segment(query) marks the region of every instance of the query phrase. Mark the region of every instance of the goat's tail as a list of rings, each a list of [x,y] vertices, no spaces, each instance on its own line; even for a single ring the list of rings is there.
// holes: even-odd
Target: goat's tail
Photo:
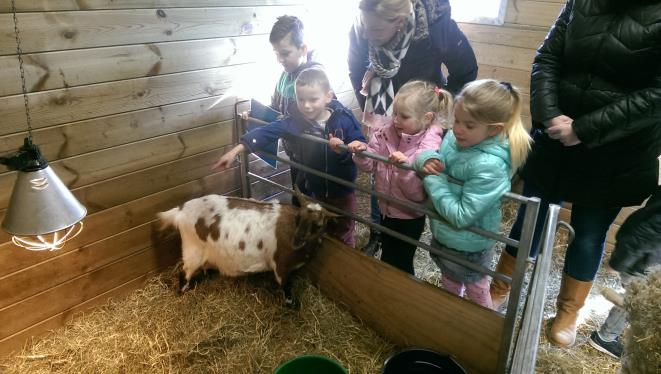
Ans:
[[[158,217],[161,223],[160,231],[172,226],[178,229],[178,222],[181,211],[179,207],[175,207],[167,211],[157,213],[157,217]]]

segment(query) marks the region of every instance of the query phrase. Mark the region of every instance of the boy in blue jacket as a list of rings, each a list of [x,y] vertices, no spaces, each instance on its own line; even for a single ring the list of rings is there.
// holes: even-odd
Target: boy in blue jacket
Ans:
[[[351,182],[356,181],[357,169],[353,162],[351,153],[331,149],[326,145],[302,139],[296,135],[308,134],[327,139],[332,137],[341,139],[346,144],[356,140],[365,142],[359,123],[351,111],[338,101],[334,100],[329,81],[324,71],[318,68],[309,68],[300,72],[295,84],[296,98],[296,105],[290,105],[287,116],[280,120],[276,121],[245,134],[238,145],[221,157],[214,167],[221,170],[229,167],[238,154],[246,150],[256,151],[280,138],[287,140],[290,146],[292,160],[312,168]],[[299,171],[296,183],[306,194],[348,212],[354,213],[356,209],[356,198],[354,189],[327,180],[327,179]],[[354,244],[354,221],[343,216],[327,226],[327,233],[337,238],[353,248]]]

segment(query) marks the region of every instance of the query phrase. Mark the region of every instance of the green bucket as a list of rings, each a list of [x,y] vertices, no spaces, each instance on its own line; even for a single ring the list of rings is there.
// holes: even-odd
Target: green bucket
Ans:
[[[319,355],[304,355],[293,358],[281,365],[275,370],[274,374],[309,374],[307,373],[316,374],[348,374],[347,370],[337,362],[327,357]]]

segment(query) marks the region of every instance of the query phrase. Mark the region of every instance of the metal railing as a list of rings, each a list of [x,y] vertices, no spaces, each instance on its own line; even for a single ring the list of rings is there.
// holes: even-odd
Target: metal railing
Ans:
[[[341,210],[325,203],[312,199],[330,211],[347,216],[370,227],[453,262],[511,284],[511,290],[504,320],[504,325],[499,352],[498,373],[525,373],[534,371],[535,356],[541,325],[546,282],[549,274],[556,228],[559,224],[571,228],[568,224],[558,221],[559,206],[551,204],[544,225],[542,248],[536,260],[528,258],[532,244],[536,221],[540,206],[540,198],[528,197],[509,192],[502,197],[525,205],[525,212],[520,241],[517,241],[499,233],[495,233],[476,227],[468,227],[466,230],[517,248],[516,265],[511,278],[486,267],[475,264],[427,244],[394,231],[355,214]],[[287,164],[304,172],[325,178],[332,182],[352,188],[409,209],[423,213],[432,219],[444,220],[436,211],[428,209],[427,206],[396,198],[327,174],[274,154],[258,151],[257,153]],[[251,151],[247,150],[238,159],[241,172],[243,197],[250,197],[251,193],[250,189],[251,177],[292,194],[293,190],[249,171],[248,155]],[[237,108],[243,102],[236,102],[235,107],[235,139],[238,144],[238,134],[243,134],[248,120],[258,123],[267,123],[254,118],[242,119]],[[385,157],[365,151],[356,155],[386,163],[405,170],[415,170],[410,164],[393,163]],[[525,279],[528,263],[533,264],[532,282],[525,303],[521,305],[521,293]],[[299,138],[328,145],[328,140],[303,133]],[[463,182],[448,176],[450,182],[458,184]],[[520,326],[517,330],[516,319],[522,314]],[[348,151],[346,145],[341,144],[340,149]],[[518,330],[518,337],[514,336]]]

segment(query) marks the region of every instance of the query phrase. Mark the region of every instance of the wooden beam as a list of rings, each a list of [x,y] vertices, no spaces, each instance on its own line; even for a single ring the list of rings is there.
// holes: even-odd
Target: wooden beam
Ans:
[[[144,77],[220,67],[258,61],[266,55],[271,56],[271,49],[267,35],[248,35],[238,37],[171,42],[72,50],[29,54],[23,56],[27,90],[33,92]],[[0,56],[0,81],[4,82],[0,88],[0,97],[22,93],[17,55]]]
[[[240,84],[251,74],[255,75],[257,66],[251,64],[240,65],[160,76],[133,79],[29,94],[32,128],[37,129],[77,121],[193,100],[214,97],[219,97],[219,104],[223,105],[221,98],[233,99]],[[0,136],[26,130],[25,110],[22,95],[0,97],[0,104],[3,114],[3,125],[0,129]]]
[[[18,332],[0,340],[0,355],[7,356],[12,353],[18,353],[24,345],[29,343],[31,339],[50,333],[54,330],[61,327],[67,322],[82,313],[103,305],[111,298],[121,298],[131,291],[143,287],[145,283],[158,272],[156,271],[146,273],[135,278],[108,291],[93,297],[83,302],[68,309],[62,311],[40,322],[34,324]]]
[[[561,10],[564,6],[564,2],[546,1],[516,0],[518,1],[508,1],[505,19],[505,22],[514,24],[540,26],[549,29],[555,22]]]
[[[479,65],[484,64],[512,69],[529,70],[536,52],[534,49],[496,45],[478,42],[472,42],[471,44],[475,52]]]
[[[400,346],[422,346],[444,353],[452,354],[471,373],[493,373],[496,369],[498,352],[504,321],[499,314],[457,297],[428,283],[419,280],[371,257],[367,256],[332,239],[326,238],[311,262],[305,267],[305,272],[325,295],[338,302],[345,304],[353,314]]]
[[[33,140],[39,147],[44,157],[51,162],[62,159],[76,156],[178,132],[189,130],[211,124],[230,120],[234,118],[234,98],[229,98],[218,103],[219,97],[209,98],[162,106],[132,112],[124,113],[35,130],[33,132]],[[27,136],[27,132],[21,132],[0,137],[0,154],[4,155],[17,151],[23,144],[23,139]],[[0,166],[0,173],[9,170],[4,166]]]
[[[178,241],[172,240],[168,244],[159,246],[158,248],[150,247],[144,249],[89,273],[85,274],[6,307],[0,310],[0,318],[4,321],[0,326],[0,339],[8,337],[84,302],[142,275],[174,264],[180,256],[179,245]]]
[[[537,49],[543,41],[548,31],[546,28],[528,26],[514,25],[504,25],[498,26],[468,23],[459,23],[460,28],[471,42],[476,42],[497,45],[533,49]]]
[[[184,1],[178,0],[87,0],[83,1],[75,0],[16,0],[16,8],[18,12],[58,11],[73,10],[91,10],[145,8],[179,8],[216,7],[257,6],[290,5],[301,5],[306,2],[302,0],[252,0],[248,1],[244,0],[188,0]],[[10,12],[10,0],[0,0],[0,13],[6,12]]]
[[[27,53],[124,45],[228,37],[243,35],[268,34],[277,17],[283,14],[302,14],[305,8],[298,6],[260,6],[254,7],[182,8],[158,9],[143,9],[22,13],[17,16],[20,27],[22,51]],[[0,55],[9,55],[17,53],[12,16],[6,13],[0,15]]]

